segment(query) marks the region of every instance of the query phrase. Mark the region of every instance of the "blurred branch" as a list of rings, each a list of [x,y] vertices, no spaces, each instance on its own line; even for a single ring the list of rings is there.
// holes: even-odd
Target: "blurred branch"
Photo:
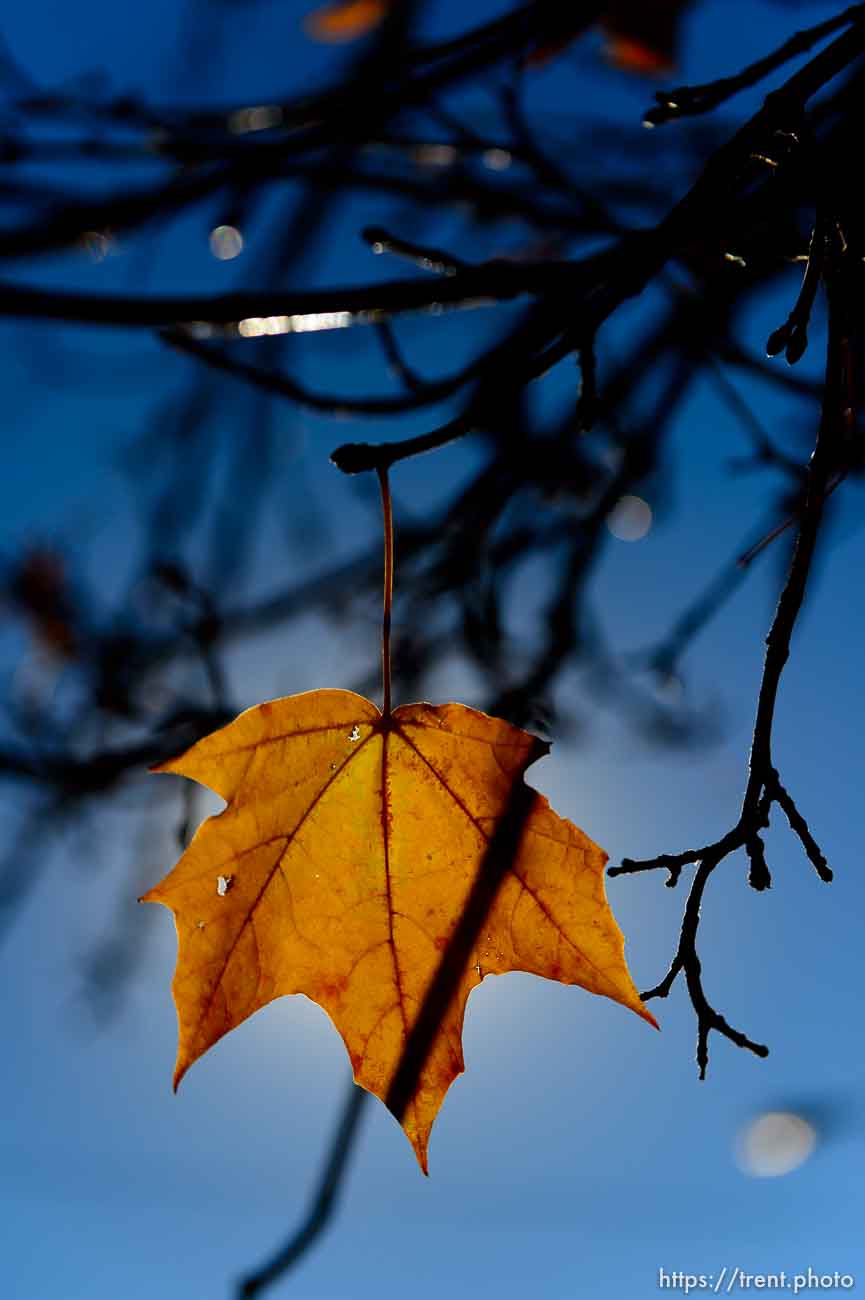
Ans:
[[[644,119],[647,125],[658,126],[680,117],[697,115],[712,111],[738,93],[757,84],[787,62],[801,54],[808,52],[815,44],[843,27],[862,21],[865,16],[865,4],[855,4],[831,18],[794,34],[772,53],[754,62],[738,74],[698,86],[682,86],[663,92],[655,92],[656,106],[647,112]]]
[[[398,1121],[402,1121],[435,1040],[442,1018],[451,1003],[470,960],[475,945],[501,886],[518,855],[523,833],[538,797],[536,792],[525,785],[521,773],[512,786],[505,809],[490,835],[478,872],[438,967],[426,991],[416,1018],[409,1031],[399,1064],[388,1088],[386,1104]],[[538,740],[534,758],[548,747]]]
[[[308,1212],[300,1226],[265,1265],[238,1283],[236,1294],[240,1300],[258,1295],[292,1268],[326,1229],[336,1209],[350,1158],[359,1136],[361,1120],[370,1095],[351,1080],[349,1083],[330,1149],[323,1166],[322,1173]]]
[[[318,317],[322,323],[307,325],[307,330],[342,328],[347,324],[372,322],[378,317],[445,306],[478,306],[508,301],[525,294],[541,295],[562,291],[562,282],[571,283],[584,274],[580,264],[537,263],[527,264],[499,261],[463,270],[456,275],[436,280],[402,280],[332,289],[287,292],[237,293],[195,297],[139,297],[46,292],[5,283],[1,286],[0,315],[148,328],[205,323],[235,325],[245,318]],[[329,325],[326,318],[336,316],[337,320]],[[344,315],[353,320],[338,319]]]

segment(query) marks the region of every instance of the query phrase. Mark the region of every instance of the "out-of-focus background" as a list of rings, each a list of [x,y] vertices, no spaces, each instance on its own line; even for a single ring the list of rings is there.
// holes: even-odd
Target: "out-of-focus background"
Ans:
[[[328,460],[338,443],[421,433],[438,422],[428,411],[355,422],[278,401],[136,329],[8,317],[0,323],[5,458],[0,488],[2,750],[45,762],[31,773],[4,761],[0,911],[5,1067],[0,1085],[1,1295],[12,1300],[172,1300],[224,1296],[292,1231],[311,1194],[348,1080],[346,1053],[324,1013],[303,997],[279,1000],[219,1043],[172,1094],[174,930],[167,912],[134,901],[177,860],[179,835],[213,806],[133,761],[103,779],[72,761],[140,744],[149,727],[327,685],[376,691],[379,517],[374,481],[342,477]],[[744,856],[722,864],[705,895],[701,936],[705,988],[726,1017],[772,1049],[764,1062],[713,1037],[708,1080],[696,1080],[693,1012],[682,987],[653,1007],[663,1032],[584,992],[516,973],[483,983],[468,1004],[465,1073],[451,1090],[432,1135],[428,1181],[384,1107],[370,1105],[332,1229],[273,1292],[313,1300],[406,1296],[651,1297],[664,1271],[849,1274],[865,1286],[861,994],[862,495],[854,475],[838,496],[780,694],[774,756],[837,874],[826,887],[777,818],[766,838],[774,888],[749,891]],[[668,672],[648,671],[645,652],[665,644],[678,619],[759,535],[786,486],[778,464],[747,473],[761,426],[788,456],[806,459],[818,407],[805,390],[820,378],[821,323],[794,390],[743,366],[716,367],[678,401],[654,467],[605,521],[581,626],[585,644],[521,711],[554,742],[533,783],[617,859],[679,850],[725,832],[739,811],[765,634],[789,551],[785,537],[769,547]],[[398,126],[359,165],[394,182],[343,188],[290,173],[269,184],[228,186],[129,228],[94,227],[67,249],[21,251],[3,265],[5,284],[120,295],[187,295],[364,283],[421,272],[366,247],[357,233],[371,223],[469,259],[581,254],[604,241],[598,230],[543,229],[513,201],[480,202],[478,183],[568,206],[531,178],[502,124],[502,68],[458,86],[418,135]],[[339,80],[364,48],[314,40],[300,0],[155,0],[148,6],[30,0],[3,13],[1,245],[30,217],[37,232],[66,195],[98,204],[144,193],[170,178],[171,116],[198,113],[199,144],[219,117],[270,107]],[[704,158],[785,74],[695,122],[644,132],[640,118],[656,87],[730,74],[834,9],[825,3],[701,0],[682,14],[674,70],[643,76],[606,58],[600,29],[524,75],[524,108],[536,142],[623,225],[654,222],[694,179]],[[442,599],[454,574],[426,575],[429,629],[415,553],[397,573],[395,620],[405,689],[485,707],[503,701],[544,635],[562,558],[556,542],[526,547],[506,584],[452,631]],[[234,342],[232,355],[332,394],[401,391],[372,325]],[[656,985],[674,952],[688,874],[672,892],[660,873],[610,880],[607,889],[639,988]],[[492,444],[470,438],[393,470],[397,531],[410,541],[478,479]],[[397,330],[409,364],[428,377],[458,369],[521,309],[511,306],[404,318]],[[755,359],[794,301],[802,269],[780,257],[777,272],[736,319],[736,344]],[[597,348],[601,388],[669,304],[657,285],[607,324]],[[504,10],[500,3],[437,0],[424,10],[422,37],[441,41]],[[554,421],[580,380],[568,363],[533,389],[531,419]],[[631,408],[617,411],[614,431],[649,420],[668,377],[649,368]],[[521,503],[510,526],[568,519],[569,502],[550,488]],[[235,116],[236,139],[280,122]],[[194,179],[211,164],[200,157],[175,174]],[[616,468],[612,433],[596,463]],[[42,778],[61,755],[70,779]]]

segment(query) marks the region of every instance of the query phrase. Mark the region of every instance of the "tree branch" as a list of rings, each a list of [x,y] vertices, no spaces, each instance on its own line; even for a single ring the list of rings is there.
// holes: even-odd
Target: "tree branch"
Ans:
[[[699,115],[713,110],[740,92],[757,84],[786,62],[810,50],[816,43],[840,29],[862,20],[865,15],[865,4],[855,4],[836,16],[796,33],[770,54],[749,65],[738,74],[695,86],[680,86],[668,91],[656,92],[656,106],[645,113],[644,122],[650,126],[658,126],[681,117]]]
[[[360,1130],[360,1122],[367,1106],[370,1095],[351,1080],[319,1183],[306,1216],[297,1230],[279,1250],[262,1267],[239,1282],[236,1293],[239,1300],[245,1300],[258,1295],[292,1268],[321,1235],[328,1225],[335,1211],[348,1167]]]
[[[699,849],[638,861],[627,859],[607,873],[612,876],[663,868],[669,872],[668,885],[675,885],[684,866],[697,861],[698,865],[685,908],[679,944],[669,971],[660,984],[643,995],[644,999],[667,996],[678,975],[683,972],[697,1017],[697,1058],[701,1078],[705,1077],[708,1060],[708,1036],[714,1029],[738,1045],[764,1056],[769,1050],[736,1030],[709,1004],[703,989],[697,945],[701,900],[709,878],[719,863],[739,848],[745,848],[750,860],[749,884],[758,891],[768,888],[771,882],[759,831],[767,824],[773,802],[781,806],[822,881],[829,882],[833,875],[800,813],[782,786],[772,762],[772,728],[781,677],[790,652],[791,639],[803,603],[823,515],[828,485],[839,459],[839,441],[845,407],[846,305],[842,299],[842,279],[847,273],[842,255],[836,246],[831,266],[825,271],[829,317],[823,410],[807,476],[805,498],[791,564],[767,639],[749,761],[749,773],[738,821],[724,837]]]

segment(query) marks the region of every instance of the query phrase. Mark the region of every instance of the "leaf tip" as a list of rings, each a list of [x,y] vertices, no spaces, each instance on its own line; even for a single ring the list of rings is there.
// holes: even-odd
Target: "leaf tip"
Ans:
[[[413,1137],[409,1135],[409,1139],[414,1150],[420,1170],[424,1177],[429,1177],[428,1154],[428,1135],[422,1139],[419,1137]]]
[[[659,1032],[661,1032],[661,1027],[651,1011],[650,1012],[643,1003],[641,1015],[653,1028]]]

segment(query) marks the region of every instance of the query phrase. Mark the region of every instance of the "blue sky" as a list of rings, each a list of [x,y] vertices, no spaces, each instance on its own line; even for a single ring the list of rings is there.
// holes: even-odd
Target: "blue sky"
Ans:
[[[694,1016],[681,987],[654,1008],[663,1032],[584,992],[516,974],[485,982],[470,1001],[465,1034],[467,1073],[453,1086],[432,1135],[428,1181],[384,1107],[370,1106],[340,1213],[329,1235],[277,1292],[310,1300],[493,1295],[498,1300],[651,1297],[659,1271],[846,1272],[865,1279],[861,1003],[861,647],[865,642],[859,488],[851,485],[783,681],[775,735],[776,759],[837,872],[831,888],[819,883],[795,840],[780,827],[767,837],[775,887],[762,896],[745,887],[746,865],[733,859],[714,875],[705,899],[702,946],[707,991],[732,1021],[772,1047],[765,1062],[714,1038],[709,1079],[700,1085],[693,1062]],[[139,908],[146,948],[117,1017],[99,1026],[80,997],[80,963],[90,941],[176,860],[175,819],[145,776],[124,793],[124,805],[43,840],[38,880],[2,946],[6,1069],[0,1085],[0,1217],[5,1229],[0,1294],[13,1300],[210,1300],[270,1253],[301,1215],[349,1075],[343,1047],[323,1012],[302,997],[276,1002],[219,1043],[171,1095],[176,1026],[169,991],[176,942],[167,912]],[[140,335],[2,323],[8,465],[1,488],[0,547],[51,537],[74,546],[81,571],[100,573],[107,605],[134,568],[138,525],[122,454],[158,405],[180,392],[190,364]],[[557,744],[532,774],[537,787],[617,858],[677,850],[726,830],[739,807],[762,647],[778,566],[765,561],[686,657],[688,690],[722,709],[724,730],[716,746],[676,755],[647,748],[600,707],[581,745]],[[340,55],[308,43],[298,27],[305,4],[110,6],[33,0],[4,17],[4,39],[38,83],[51,87],[101,68],[114,88],[164,99],[266,102],[284,89],[312,85]],[[673,499],[641,543],[610,542],[598,582],[607,634],[623,653],[649,644],[749,533],[766,481],[728,477],[726,462],[747,444],[709,390],[699,390],[678,419]],[[183,221],[146,262],[140,237],[98,266],[69,256],[14,266],[14,277],[30,283],[189,292],[262,283],[253,237],[235,263],[215,263],[207,247],[206,225]],[[347,685],[366,659],[357,637],[310,618],[283,640],[270,634],[226,663],[237,704],[320,686]],[[333,445],[374,431],[306,416],[284,420],[287,451],[331,520],[325,537],[292,562],[299,574],[376,538],[376,510],[327,463]],[[771,47],[777,35],[826,15],[827,5],[706,0],[686,32],[680,79],[697,82],[732,70]],[[674,948],[685,893],[665,890],[660,876],[610,880],[607,889],[639,988],[658,982]],[[733,1160],[737,1134],[756,1113],[781,1108],[809,1114],[822,1104],[842,1117],[819,1133],[815,1156],[787,1178],[748,1178]],[[590,49],[537,76],[535,108],[585,94],[597,119],[637,120],[649,89],[601,67]],[[421,513],[476,464],[476,448],[459,445],[393,475],[398,508]],[[384,259],[359,259],[350,233],[378,214],[371,199],[348,208],[314,273],[324,282],[392,274]],[[309,380],[361,381],[369,344],[350,331],[303,353]],[[796,293],[795,271],[784,296],[745,322],[743,342],[757,351]],[[787,438],[796,431],[796,408],[744,385],[765,423]],[[469,698],[474,683],[457,661],[440,670],[441,697]],[[441,32],[459,26],[466,8],[443,0],[430,21]],[[193,73],[175,53],[182,31],[203,41]],[[463,316],[454,325],[454,350],[485,324]],[[280,583],[264,555],[253,579],[265,590]],[[3,805],[10,828],[20,812],[20,792],[10,791]],[[732,103],[730,124],[756,102],[752,94]],[[498,11],[492,2],[472,6],[472,20]],[[525,581],[523,610],[531,618],[531,583]]]

